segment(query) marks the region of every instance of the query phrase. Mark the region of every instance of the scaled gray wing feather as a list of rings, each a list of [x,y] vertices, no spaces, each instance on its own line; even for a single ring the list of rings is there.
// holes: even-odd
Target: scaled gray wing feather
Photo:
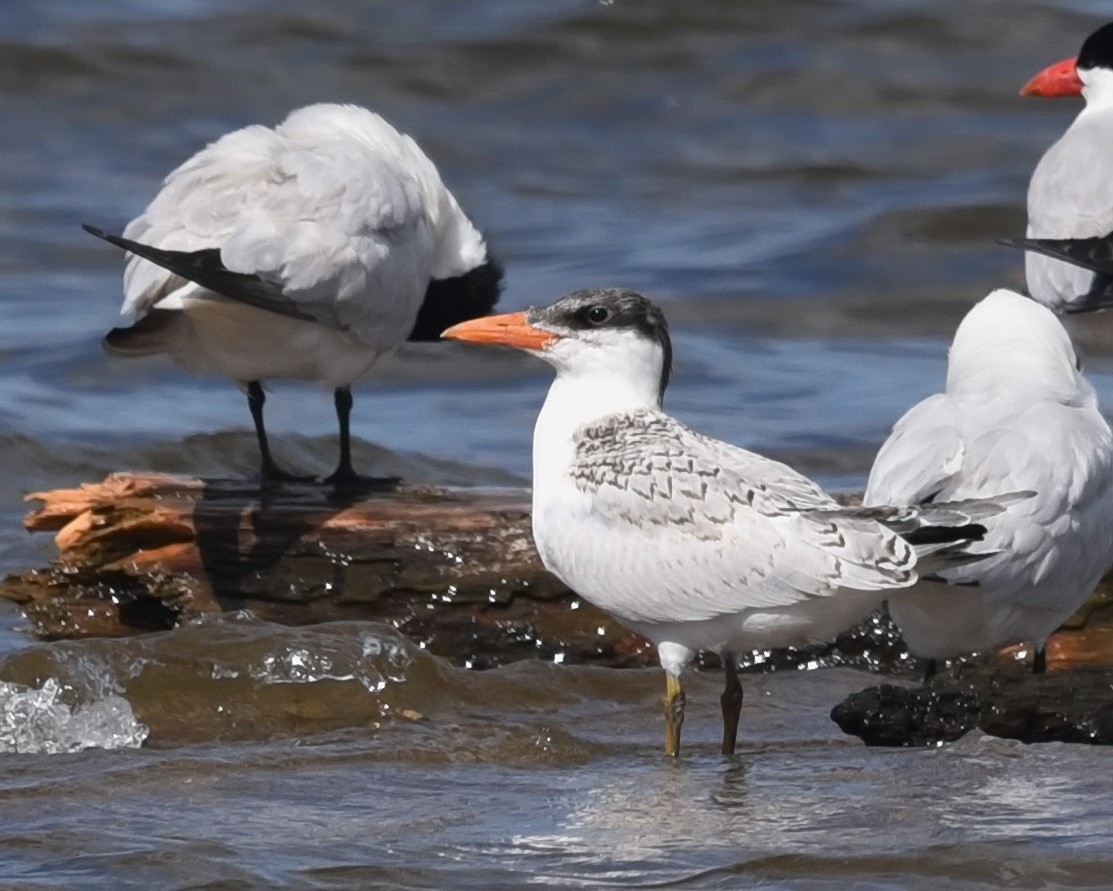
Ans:
[[[709,617],[749,607],[781,607],[813,597],[831,595],[841,588],[871,591],[907,586],[916,580],[914,549],[871,517],[862,518],[846,512],[816,484],[782,464],[698,434],[661,412],[643,411],[614,416],[580,428],[576,436],[575,484],[592,498],[593,511],[599,516],[598,535],[614,535],[614,549],[629,548],[629,537],[644,539],[644,566],[646,600],[653,600],[650,587],[662,587],[657,598],[673,598],[670,610],[685,602],[685,615]],[[671,588],[655,579],[670,577],[685,580]],[[663,617],[668,611],[657,604]],[[647,604],[646,618],[653,619]]]

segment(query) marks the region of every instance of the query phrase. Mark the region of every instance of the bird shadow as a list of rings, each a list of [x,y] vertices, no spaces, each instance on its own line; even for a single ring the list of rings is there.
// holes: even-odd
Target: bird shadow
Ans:
[[[334,599],[343,594],[348,556],[332,552],[314,533],[338,514],[365,500],[393,495],[401,481],[397,478],[383,479],[364,479],[338,487],[316,482],[264,484],[237,479],[206,479],[192,511],[196,546],[208,585],[221,609],[230,610],[255,607],[266,602],[268,615],[281,614],[283,603],[292,608],[326,596]]]

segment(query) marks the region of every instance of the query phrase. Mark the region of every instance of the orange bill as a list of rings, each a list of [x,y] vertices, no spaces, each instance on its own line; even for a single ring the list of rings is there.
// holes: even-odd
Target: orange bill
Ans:
[[[1044,97],[1078,96],[1082,94],[1083,84],[1077,73],[1076,57],[1071,57],[1056,63],[1039,72],[1021,89],[1020,95]]]
[[[530,350],[542,350],[561,339],[559,335],[534,327],[527,322],[525,312],[513,313],[480,318],[464,322],[451,327],[442,333],[441,338],[477,343],[508,345]]]

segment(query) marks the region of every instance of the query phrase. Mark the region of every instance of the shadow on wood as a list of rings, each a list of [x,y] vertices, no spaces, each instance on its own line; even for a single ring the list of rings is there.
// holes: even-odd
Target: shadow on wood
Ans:
[[[576,596],[544,570],[531,542],[528,492],[514,489],[443,489],[407,487],[346,498],[321,485],[297,484],[261,491],[257,484],[231,480],[200,480],[161,475],[114,474],[101,483],[27,496],[44,503],[24,521],[30,531],[54,531],[60,555],[50,567],[7,577],[0,594],[22,605],[37,635],[47,639],[128,634],[168,627],[205,612],[246,608],[267,620],[295,624],[354,618],[388,621],[432,651],[479,668],[525,657],[608,664],[654,664],[652,647]]]

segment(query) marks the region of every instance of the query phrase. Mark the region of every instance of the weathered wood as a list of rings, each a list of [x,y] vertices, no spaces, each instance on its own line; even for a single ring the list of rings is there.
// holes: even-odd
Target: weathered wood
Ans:
[[[571,593],[542,568],[530,535],[528,491],[516,489],[443,489],[407,487],[343,497],[320,485],[293,485],[262,491],[252,482],[124,473],[76,488],[29,495],[41,504],[25,520],[30,531],[53,531],[60,555],[48,567],[11,576],[0,585],[0,595],[22,605],[36,634],[44,638],[120,635],[165,628],[206,612],[248,607],[264,619],[292,624],[352,618],[388,621],[423,645],[464,665],[487,666],[527,657],[621,665],[654,663],[653,647]],[[866,623],[829,646],[775,652],[754,660],[763,668],[840,664],[891,672],[909,664],[898,637],[886,626]],[[1113,662],[1113,598],[1106,584],[1047,646],[1050,669]]]
[[[50,567],[7,577],[0,595],[21,604],[36,634],[44,638],[120,635],[167,627],[205,612],[248,607],[264,619],[291,624],[357,618],[389,621],[433,651],[471,665],[489,665],[529,655],[572,662],[592,660],[612,664],[641,664],[652,659],[650,646],[577,597],[543,569],[530,536],[528,493],[522,490],[406,487],[345,497],[319,485],[289,485],[262,492],[257,484],[230,480],[201,480],[162,475],[114,474],[103,482],[27,496],[43,503],[25,519],[31,531],[54,531],[59,555]]]

